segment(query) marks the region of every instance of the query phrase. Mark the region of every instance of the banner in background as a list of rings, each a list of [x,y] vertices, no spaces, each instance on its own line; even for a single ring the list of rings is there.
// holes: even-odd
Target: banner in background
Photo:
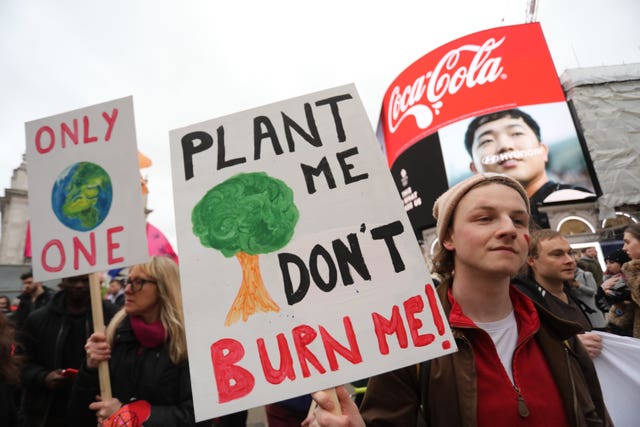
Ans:
[[[418,230],[435,226],[431,208],[436,198],[448,188],[473,173],[486,172],[504,173],[517,179],[526,187],[534,204],[594,197],[594,184],[587,165],[590,159],[581,145],[540,26],[535,23],[496,28],[472,34],[453,41],[425,55],[402,72],[390,86],[384,97],[378,135],[385,149],[392,174],[414,228]],[[485,115],[504,111],[510,112],[489,117]]]
[[[598,331],[592,331],[602,336],[602,353],[593,360],[599,379],[607,409],[615,426],[620,427],[632,427],[637,425],[640,412],[637,406],[629,401],[630,396],[637,396],[640,392],[640,374],[637,369],[640,364],[640,339],[624,336],[620,336]]]

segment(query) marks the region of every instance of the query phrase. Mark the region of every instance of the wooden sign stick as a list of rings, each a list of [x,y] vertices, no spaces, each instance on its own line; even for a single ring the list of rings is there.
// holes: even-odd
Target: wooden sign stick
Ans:
[[[94,332],[100,332],[104,333],[105,329],[103,313],[102,298],[100,283],[97,272],[89,275],[90,283],[91,306]],[[103,401],[111,399],[111,387],[109,373],[108,361],[104,361],[99,364],[98,369],[100,389],[100,395]]]
[[[335,388],[331,388],[322,391],[328,393],[334,405],[334,410],[330,412],[335,415],[342,415],[340,404],[337,395]],[[311,404],[308,413],[308,417],[313,413],[317,406],[317,404],[314,399]]]

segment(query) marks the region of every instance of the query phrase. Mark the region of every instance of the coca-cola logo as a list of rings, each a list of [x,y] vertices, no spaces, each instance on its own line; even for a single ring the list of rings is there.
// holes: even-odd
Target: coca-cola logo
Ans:
[[[412,84],[405,86],[403,90],[398,86],[394,87],[390,96],[387,113],[387,127],[391,133],[395,133],[399,126],[407,117],[411,116],[415,117],[416,125],[421,129],[426,129],[433,123],[434,114],[438,115],[444,104],[442,99],[447,93],[452,95],[456,93],[464,86],[471,88],[494,82],[502,75],[503,69],[501,65],[502,58],[498,56],[491,57],[492,52],[504,42],[505,36],[497,41],[493,38],[489,38],[481,45],[467,44],[450,51],[443,56],[433,70],[417,77]],[[465,52],[476,52],[468,64],[461,62]]]

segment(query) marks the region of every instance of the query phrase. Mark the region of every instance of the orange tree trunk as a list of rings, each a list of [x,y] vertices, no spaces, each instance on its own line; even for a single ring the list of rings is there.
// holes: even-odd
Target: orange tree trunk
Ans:
[[[280,312],[280,308],[270,296],[264,285],[260,271],[258,255],[251,255],[244,252],[238,252],[236,256],[240,263],[243,274],[242,283],[235,299],[225,319],[225,326],[229,326],[242,318],[243,322],[246,322],[249,316],[259,311],[265,312],[270,311]]]

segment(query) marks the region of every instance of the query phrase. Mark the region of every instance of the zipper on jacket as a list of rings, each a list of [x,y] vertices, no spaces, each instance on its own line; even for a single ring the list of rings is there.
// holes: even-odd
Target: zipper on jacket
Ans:
[[[530,414],[530,412],[526,404],[525,400],[520,391],[520,390],[517,385],[513,384],[513,387],[516,393],[517,397],[518,414],[523,418],[527,418]]]
[[[571,369],[570,356],[569,352],[570,350],[570,345],[568,340],[563,340],[563,347],[565,351],[566,360],[567,366],[567,370],[569,375],[572,392],[573,402],[574,417],[577,419],[579,411],[579,407],[574,379]]]
[[[527,418],[530,414],[528,407],[524,398],[519,388],[515,383],[516,379],[515,368],[515,360],[518,354],[521,349],[528,341],[532,340],[535,334],[539,331],[539,327],[534,331],[533,331],[528,335],[522,339],[522,340],[516,347],[513,354],[512,366],[513,376],[513,388],[516,393],[518,413],[522,418]]]

